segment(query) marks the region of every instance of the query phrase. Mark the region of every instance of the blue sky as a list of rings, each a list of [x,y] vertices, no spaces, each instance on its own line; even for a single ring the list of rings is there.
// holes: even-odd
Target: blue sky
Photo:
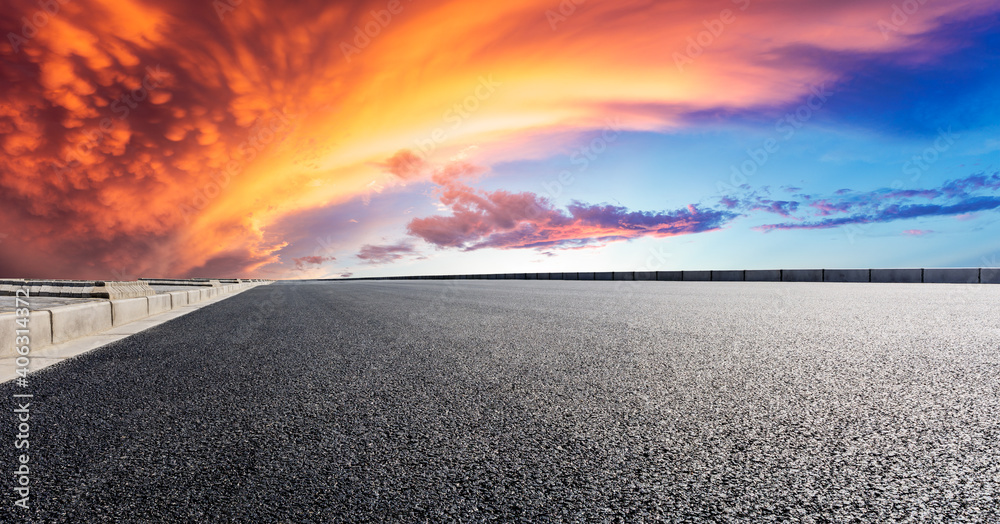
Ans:
[[[748,209],[719,230],[668,238],[640,238],[587,249],[540,254],[539,250],[456,251],[425,246],[418,250],[426,259],[407,256],[393,264],[353,264],[352,271],[360,275],[481,272],[640,269],[660,269],[814,267],[985,266],[995,263],[1000,249],[1000,216],[994,208],[963,213],[960,204],[978,196],[998,196],[994,187],[949,201],[955,211],[903,219],[874,216],[869,220],[830,228],[762,231],[753,228],[769,224],[813,222],[818,218],[808,204],[817,200],[846,198],[868,202],[897,190],[933,190],[955,180],[996,174],[1000,165],[1000,131],[995,93],[997,35],[986,30],[964,41],[962,50],[929,62],[905,67],[885,59],[851,60],[843,82],[829,85],[828,100],[814,110],[798,112],[793,126],[786,117],[809,100],[731,115],[698,115],[689,126],[664,132],[621,131],[603,148],[584,150],[602,137],[599,131],[584,133],[556,154],[537,159],[496,163],[474,185],[478,189],[534,192],[563,207],[575,201],[612,204],[636,210],[663,210],[683,207],[690,203],[717,208],[722,197],[745,198],[753,193],[766,200],[798,203],[801,211],[792,221],[774,213]],[[407,200],[418,213],[436,212],[432,184],[422,187],[423,199]],[[386,224],[381,230],[385,243],[408,237],[399,225]],[[916,205],[935,202],[924,197],[892,198],[893,203]],[[379,215],[375,207],[360,207],[359,216]],[[769,139],[775,142],[766,157],[760,153]]]

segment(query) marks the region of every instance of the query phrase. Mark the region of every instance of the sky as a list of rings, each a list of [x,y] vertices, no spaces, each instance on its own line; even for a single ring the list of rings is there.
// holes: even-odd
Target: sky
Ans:
[[[138,277],[328,278],[420,274],[631,270],[1000,266],[1000,4],[990,0],[815,1],[791,0],[511,0],[500,2],[409,0],[266,2],[262,0],[45,0],[0,2],[0,277],[134,280]]]

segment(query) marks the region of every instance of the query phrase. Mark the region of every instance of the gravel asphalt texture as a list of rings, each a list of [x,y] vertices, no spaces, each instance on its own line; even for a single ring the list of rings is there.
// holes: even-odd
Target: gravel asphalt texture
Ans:
[[[35,395],[31,406],[32,510],[14,509],[10,474],[4,487],[6,520],[49,522],[650,522],[1000,522],[1000,285],[754,283],[393,281],[278,283],[253,289],[30,376],[28,388],[0,385],[3,398],[25,391]],[[14,416],[8,408],[3,459],[6,472],[14,470]]]

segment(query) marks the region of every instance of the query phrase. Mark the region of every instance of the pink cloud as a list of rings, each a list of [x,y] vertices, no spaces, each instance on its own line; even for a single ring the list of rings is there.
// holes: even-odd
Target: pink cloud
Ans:
[[[820,212],[816,213],[821,216],[827,216],[834,213],[843,213],[848,211],[853,204],[845,201],[843,202],[832,203],[827,200],[819,200],[809,204],[809,206],[815,208]]]
[[[460,179],[481,172],[481,168],[465,163],[454,163],[441,168],[432,179],[443,187],[439,190],[440,202],[452,211],[451,216],[436,216],[413,219],[408,225],[408,233],[441,248],[472,250],[484,248],[510,249],[523,248],[575,248],[647,236],[663,237],[711,231],[720,228],[739,215],[728,211],[702,210],[693,205],[669,212],[652,212],[630,211],[625,207],[574,202],[564,209],[558,209],[547,199],[530,192],[480,191],[461,183]]]
[[[909,229],[911,230],[904,230],[903,234],[911,236],[923,236],[935,232],[931,230]]]
[[[332,256],[303,256],[305,257],[294,258],[295,266],[295,270],[302,270],[311,265],[320,265],[325,262],[337,260]]]
[[[411,244],[404,242],[387,245],[364,245],[356,256],[362,260],[369,264],[374,264],[391,263],[411,255],[419,255]]]
[[[380,165],[389,172],[404,180],[414,179],[420,176],[427,167],[427,163],[422,157],[407,149],[404,149],[397,152],[397,153]]]

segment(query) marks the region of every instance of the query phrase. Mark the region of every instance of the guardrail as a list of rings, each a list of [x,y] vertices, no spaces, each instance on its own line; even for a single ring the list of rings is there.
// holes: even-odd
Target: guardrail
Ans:
[[[515,273],[451,275],[429,275],[322,279],[337,281],[416,280],[583,280],[606,281],[688,281],[763,282],[896,283],[967,283],[1000,284],[1000,268],[901,268],[897,269],[784,269],[762,270],[701,270],[653,271],[577,272]]]

